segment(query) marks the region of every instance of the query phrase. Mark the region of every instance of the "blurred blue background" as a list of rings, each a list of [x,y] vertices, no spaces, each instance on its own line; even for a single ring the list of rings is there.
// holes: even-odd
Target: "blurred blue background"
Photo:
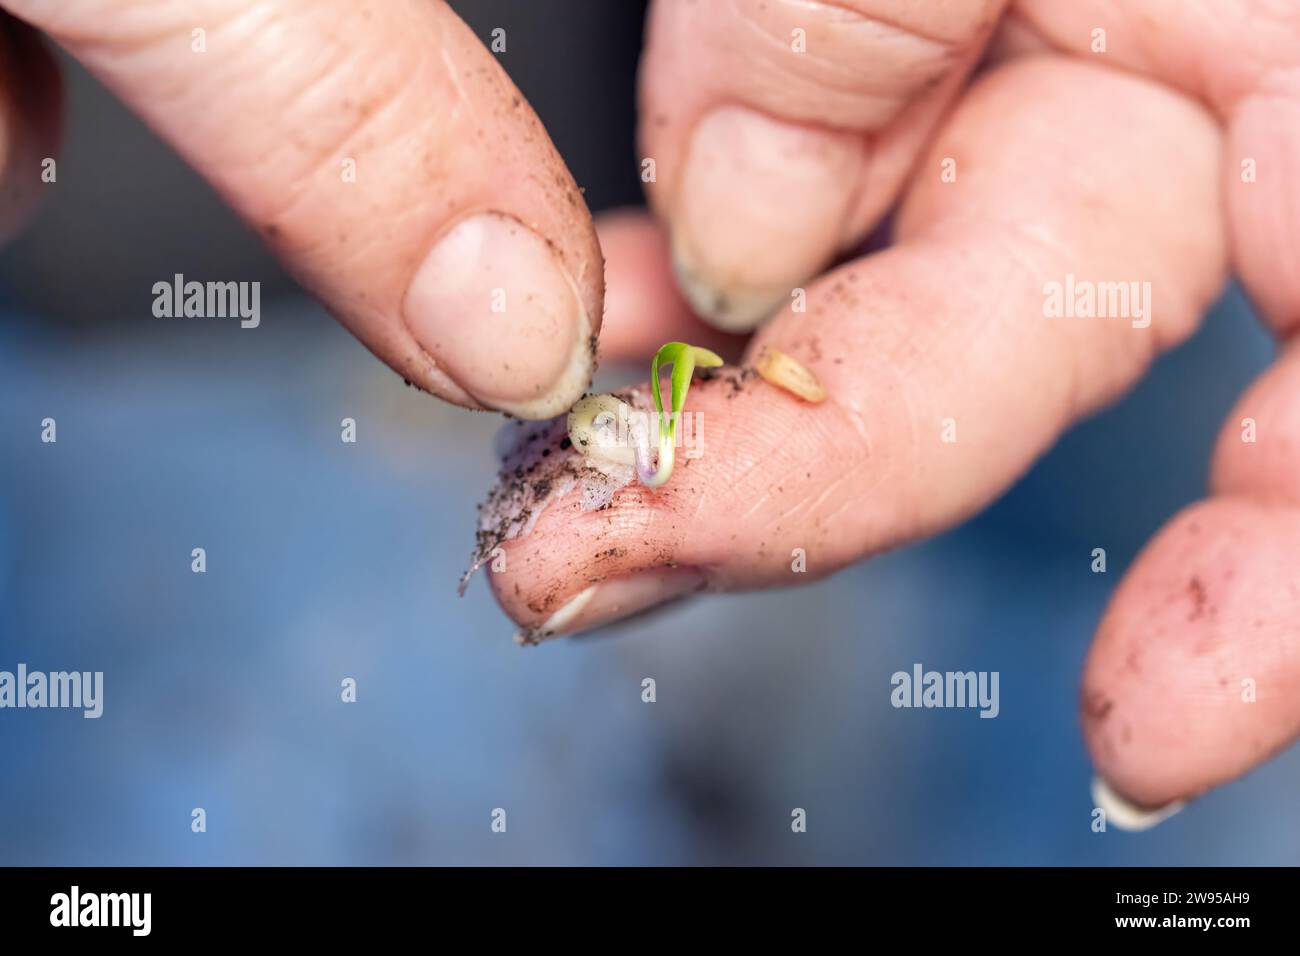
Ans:
[[[1300,752],[1293,750],[1144,835],[1091,832],[1090,767],[1076,717],[1081,662],[1108,594],[1144,540],[1180,506],[1203,495],[1209,448],[1234,398],[1273,353],[1238,292],[1230,291],[1193,341],[1167,357],[1126,401],[1074,431],[990,511],[956,531],[795,591],[696,600],[598,637],[520,650],[481,580],[457,599],[478,500],[492,476],[493,417],[452,410],[407,388],[290,284],[200,183],[77,69],[71,67],[68,136],[58,187],[39,222],[0,262],[0,669],[104,670],[104,717],[86,721],[75,711],[0,710],[0,864],[569,864],[804,863],[867,864],[1287,864],[1300,857]],[[632,5],[571,3],[587,30],[517,2],[457,4],[481,35],[505,23],[513,40],[505,64],[531,97],[596,208],[636,199],[630,109],[639,24]],[[174,273],[264,281],[263,325],[150,318],[151,283]],[[1000,671],[1001,716],[981,721],[973,711],[893,710],[888,676],[917,662],[934,669]],[[1091,548],[1107,548],[1109,573],[1090,573]],[[358,421],[358,443],[339,442],[341,418]],[[41,444],[40,421],[57,419],[58,443]],[[342,678],[357,679],[358,702],[340,703]],[[808,832],[791,833],[791,808],[807,809]],[[190,572],[192,548],[207,549],[207,573]],[[507,834],[489,830],[494,807],[508,811]],[[641,702],[641,678],[657,680],[657,703]],[[190,832],[193,807],[207,810],[207,833]],[[554,58],[578,64],[561,77],[543,67]],[[613,71],[623,84],[590,81]]]

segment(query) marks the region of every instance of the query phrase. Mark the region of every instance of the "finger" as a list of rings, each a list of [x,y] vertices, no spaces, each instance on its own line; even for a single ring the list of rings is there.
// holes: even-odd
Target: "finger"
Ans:
[[[1215,496],[1184,511],[1167,525],[1138,557],[1108,606],[1086,664],[1082,700],[1082,719],[1094,764],[1132,829],[1162,820],[1166,808],[1236,777],[1274,755],[1300,735],[1300,401],[1300,351],[1293,344],[1285,356],[1247,392],[1225,424],[1215,452],[1212,486]]]
[[[1234,269],[1244,282],[1256,307],[1276,332],[1290,334],[1300,327],[1300,262],[1295,252],[1300,246],[1300,15],[1296,16],[1296,39],[1294,64],[1284,76],[1280,71],[1235,106],[1229,124],[1225,181]]]
[[[666,241],[661,227],[642,209],[622,209],[598,215],[595,222],[605,263],[606,288],[605,311],[599,346],[599,360],[645,362],[667,341],[686,341],[712,350],[729,360],[739,360],[746,338],[722,332],[700,322],[682,296],[672,278]]]
[[[88,0],[74,5],[48,0],[4,0],[11,11],[47,32],[98,75],[206,176],[292,270],[367,346],[405,378],[451,401],[534,418],[557,414],[579,397],[589,380],[602,300],[601,258],[585,203],[536,117],[493,58],[444,2],[355,2],[351,0],[215,0],[178,4],[162,0]]]
[[[888,0],[825,3],[800,0],[738,0],[729,4],[657,0],[652,9],[641,83],[643,154],[656,164],[647,196],[669,225],[676,269],[683,291],[700,314],[730,331],[752,329],[797,287],[820,272],[838,252],[858,241],[894,198],[925,139],[974,62],[1003,5],[1003,0],[964,0],[934,8]]]
[[[1300,243],[1300,6],[1285,3],[1184,5],[1174,0],[1134,0],[1120,5],[1104,0],[1081,0],[1070,4],[1015,3],[1007,19],[1060,47],[1096,60],[1099,54],[1114,65],[1148,74],[1201,99],[1228,129],[1223,178],[1233,265],[1260,311],[1275,329],[1283,332],[1300,324],[1300,264],[1293,252]]]
[[[1300,410],[1294,336],[1300,321],[1300,267],[1292,253],[1300,237],[1300,9],[1285,5],[1179,7],[1175,17],[1167,0],[1141,0],[1121,6],[1087,1],[1069,5],[1017,4],[1007,22],[1019,22],[1061,47],[1158,78],[1201,99],[1227,129],[1222,179],[1232,263],[1266,322],[1293,341],[1288,355],[1243,398],[1222,431],[1214,460],[1213,497],[1176,517],[1145,549],[1110,603],[1087,663],[1082,704],[1084,728],[1098,773],[1097,798],[1119,825],[1140,829],[1158,822],[1192,796],[1240,775],[1287,745],[1300,731],[1300,714],[1293,703],[1300,683],[1300,659],[1286,651],[1295,644],[1297,609],[1296,562]]]
[[[957,181],[919,177],[900,214],[898,246],[836,270],[809,288],[807,314],[783,313],[757,336],[749,355],[767,345],[793,356],[816,375],[830,397],[809,406],[758,377],[732,374],[695,386],[686,407],[704,425],[701,457],[682,462],[666,486],[653,492],[635,483],[619,490],[608,508],[583,512],[580,487],[542,507],[528,497],[529,473],[520,471],[532,529],[503,544],[508,568],[490,576],[497,598],[516,621],[545,633],[587,628],[673,589],[734,589],[800,583],[865,556],[940,529],[973,513],[1003,491],[1073,420],[1114,398],[1139,376],[1157,352],[1188,336],[1223,282],[1225,257],[1217,192],[1219,131],[1199,107],[1146,81],[1052,57],[1018,61],[993,71],[966,96],[927,157],[958,157]],[[1132,303],[1131,317],[1046,318],[1044,286],[1072,275],[1088,281],[1148,281],[1155,314]],[[1092,117],[1093,135],[1081,139],[1054,119],[1072,114]],[[535,474],[547,480],[565,458],[551,454]]]
[[[43,194],[57,182],[56,157],[60,135],[62,86],[57,66],[34,30],[0,11],[0,244],[8,242],[26,225]]]

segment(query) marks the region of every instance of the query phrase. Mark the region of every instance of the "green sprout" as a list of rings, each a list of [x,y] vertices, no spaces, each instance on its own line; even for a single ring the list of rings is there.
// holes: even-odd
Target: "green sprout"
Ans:
[[[710,350],[680,342],[670,342],[660,348],[651,362],[651,382],[658,422],[658,462],[653,472],[643,465],[638,470],[642,482],[652,488],[660,487],[670,478],[674,465],[677,427],[695,367],[717,367],[724,364],[722,359]],[[660,368],[672,365],[671,386],[671,412],[665,413],[660,384]]]

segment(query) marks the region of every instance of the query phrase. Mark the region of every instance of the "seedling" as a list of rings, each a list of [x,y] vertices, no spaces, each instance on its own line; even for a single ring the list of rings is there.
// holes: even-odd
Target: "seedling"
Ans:
[[[719,367],[724,361],[714,353],[706,349],[678,342],[669,342],[657,352],[651,362],[651,382],[659,426],[658,459],[656,471],[649,477],[640,473],[642,482],[652,488],[661,486],[668,480],[673,469],[677,427],[690,385],[695,367]],[[660,367],[672,365],[671,386],[671,412],[665,415],[660,384]]]
[[[679,342],[670,342],[658,350],[651,362],[651,384],[656,414],[656,454],[652,453],[649,430],[640,419],[644,416],[632,414],[626,403],[611,395],[588,396],[575,405],[568,418],[570,439],[575,447],[584,454],[618,464],[635,466],[637,476],[647,487],[658,488],[667,482],[674,469],[677,428],[695,367],[720,367],[724,360],[709,350]],[[660,370],[672,366],[669,410],[665,411],[660,382]]]

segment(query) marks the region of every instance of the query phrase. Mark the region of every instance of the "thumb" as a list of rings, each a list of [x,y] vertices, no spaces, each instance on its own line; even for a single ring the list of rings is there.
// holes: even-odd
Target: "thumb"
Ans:
[[[964,0],[935,6],[887,0],[843,0],[837,3],[810,3],[799,0],[735,0],[729,4],[655,0],[641,80],[643,173],[650,201],[668,222],[679,285],[701,315],[730,331],[751,330],[799,285],[821,272],[838,253],[861,239],[895,198],[922,145],[979,54],[1003,6],[1003,0]]]
[[[601,258],[588,211],[569,173],[533,113],[492,56],[444,2],[289,0],[271,4],[244,0],[142,0],[129,4],[93,0],[71,5],[55,0],[0,0],[12,13],[45,31],[101,78],[209,180],[291,270],[362,342],[404,378],[452,402],[530,417],[552,416],[575,402],[589,381],[603,297]]]

